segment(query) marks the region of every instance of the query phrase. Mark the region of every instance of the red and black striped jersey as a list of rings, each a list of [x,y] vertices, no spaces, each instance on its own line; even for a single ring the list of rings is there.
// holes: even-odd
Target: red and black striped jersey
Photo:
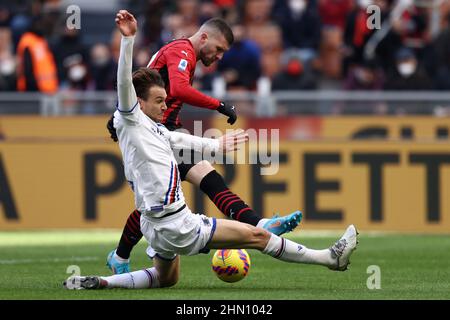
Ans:
[[[162,77],[166,85],[167,98],[166,100],[167,110],[164,115],[162,122],[169,130],[174,130],[182,126],[179,118],[179,113],[183,103],[187,103],[191,105],[214,110],[218,108],[220,101],[204,94],[192,87],[197,60],[196,54],[192,44],[189,39],[179,39],[168,43],[153,55],[147,67],[158,70]]]

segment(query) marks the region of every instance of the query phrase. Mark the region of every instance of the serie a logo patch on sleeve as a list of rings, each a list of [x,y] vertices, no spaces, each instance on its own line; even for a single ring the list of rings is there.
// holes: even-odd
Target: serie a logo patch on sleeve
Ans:
[[[178,66],[178,70],[181,71],[185,71],[186,69],[188,64],[187,60],[183,59],[181,59]]]

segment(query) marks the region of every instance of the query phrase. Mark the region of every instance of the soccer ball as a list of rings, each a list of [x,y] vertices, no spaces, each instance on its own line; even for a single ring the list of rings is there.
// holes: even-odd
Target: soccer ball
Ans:
[[[216,251],[212,259],[212,269],[218,278],[226,282],[236,282],[241,280],[248,274],[251,263],[249,255],[246,250],[242,249],[224,249]]]

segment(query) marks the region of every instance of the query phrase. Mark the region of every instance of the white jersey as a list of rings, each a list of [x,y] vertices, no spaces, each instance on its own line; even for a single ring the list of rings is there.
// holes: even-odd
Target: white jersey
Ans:
[[[132,52],[134,37],[122,37],[118,71],[118,92],[119,98],[118,109],[114,115],[114,125],[116,129],[120,147],[123,157],[125,176],[134,191],[136,208],[142,213],[154,217],[160,217],[176,211],[184,205],[185,201],[181,187],[181,180],[176,160],[172,149],[190,149],[200,152],[205,149],[217,151],[219,144],[218,140],[202,138],[178,132],[169,131],[164,125],[156,123],[141,111],[131,79],[131,70]]]

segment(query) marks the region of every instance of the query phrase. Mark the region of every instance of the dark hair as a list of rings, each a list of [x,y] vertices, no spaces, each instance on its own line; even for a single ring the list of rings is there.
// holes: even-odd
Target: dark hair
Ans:
[[[234,36],[232,31],[230,27],[223,19],[219,18],[212,18],[204,22],[202,26],[205,26],[213,29],[221,33],[227,41],[229,46],[233,45],[234,40]]]
[[[165,86],[164,82],[162,78],[158,72],[149,68],[141,67],[132,74],[133,85],[135,89],[137,97],[138,97],[144,100],[148,100],[149,90],[151,87],[156,86],[164,88]],[[116,142],[118,141],[117,133],[114,124],[114,116],[113,114],[107,123],[107,128],[110,134],[111,139]]]
[[[116,130],[114,126],[114,113],[110,118],[107,123],[107,129],[110,134],[110,138],[115,142],[119,141],[118,140],[118,138]]]
[[[149,94],[149,90],[151,87],[156,86],[164,88],[165,86],[164,82],[161,76],[158,71],[143,67],[142,67],[137,70],[133,72],[132,79],[135,90],[138,97],[144,100],[147,100]]]

